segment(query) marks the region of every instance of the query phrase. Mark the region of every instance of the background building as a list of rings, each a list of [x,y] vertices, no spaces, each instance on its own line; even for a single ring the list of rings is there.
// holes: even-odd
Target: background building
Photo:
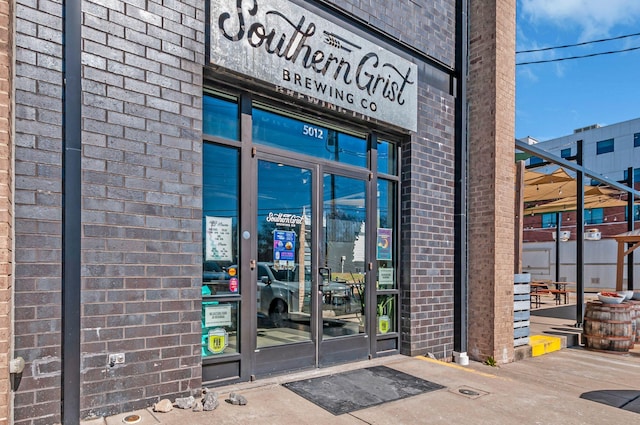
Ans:
[[[576,142],[582,139],[583,149],[583,165],[587,168],[597,172],[610,179],[618,181],[627,179],[627,168],[631,167],[635,169],[636,177],[640,177],[640,125],[640,117],[629,121],[603,126],[596,124],[574,130],[573,134],[544,141],[539,141],[529,138],[529,143],[535,143],[537,147],[562,158],[568,158],[576,155]],[[538,158],[531,158],[527,164],[533,165],[542,161]],[[634,178],[635,182],[640,182],[640,178]],[[597,182],[584,182],[591,185]]]
[[[573,134],[541,142],[529,138],[527,142],[561,158],[572,159],[577,153],[577,142],[582,141],[583,163],[586,168],[614,181],[628,181],[629,167],[633,169],[634,188],[640,188],[640,118],[606,126],[593,125],[575,130]],[[575,281],[575,264],[576,214],[574,210],[562,211],[560,215],[553,211],[524,215],[524,237],[523,268],[537,277]],[[616,243],[611,237],[628,231],[628,218],[626,205],[627,194],[612,195],[613,202],[607,202],[604,206],[586,207],[584,216],[585,224],[585,290],[615,289]],[[555,234],[559,219],[562,232],[569,232],[568,241],[561,244],[560,276],[555,277]],[[571,181],[559,186],[557,198],[563,198],[576,182]],[[602,183],[596,178],[585,178],[584,185],[603,188]],[[535,171],[548,172],[558,167],[554,165],[530,168]],[[540,158],[533,157],[528,160],[528,166],[544,165]],[[640,205],[635,205],[632,218],[636,223],[640,218]],[[634,269],[639,269],[639,260],[634,258]],[[617,203],[621,205],[606,206]]]

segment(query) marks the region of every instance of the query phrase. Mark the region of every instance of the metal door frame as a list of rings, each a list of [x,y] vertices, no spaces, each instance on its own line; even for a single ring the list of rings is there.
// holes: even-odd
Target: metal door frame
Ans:
[[[267,161],[284,165],[309,169],[312,175],[311,224],[312,228],[311,285],[312,296],[311,309],[311,341],[263,348],[256,348],[257,320],[257,285],[250,285],[250,313],[251,319],[250,326],[244,327],[243,332],[249,332],[250,338],[252,376],[262,376],[285,371],[308,368],[316,368],[336,363],[366,359],[371,355],[370,338],[375,335],[374,323],[369,320],[364,334],[338,338],[330,340],[322,340],[322,330],[321,301],[319,296],[319,267],[324,258],[323,238],[320,234],[322,227],[323,190],[322,181],[325,173],[361,180],[366,184],[366,232],[370,239],[371,218],[372,175],[370,171],[351,166],[343,166],[322,160],[310,161],[308,157],[290,152],[285,152],[266,146],[254,145],[251,153],[251,180],[251,229],[251,233],[256,236],[258,231],[257,212],[258,180],[258,161]],[[244,261],[246,269],[244,276],[249,276],[252,282],[257,281],[257,269],[249,267],[252,261],[257,261],[257,237],[252,237],[250,259]],[[367,239],[365,250],[365,264],[371,264],[371,240]],[[365,266],[365,287],[369,286],[372,271],[371,267]],[[367,311],[371,308],[372,291],[365,291]]]

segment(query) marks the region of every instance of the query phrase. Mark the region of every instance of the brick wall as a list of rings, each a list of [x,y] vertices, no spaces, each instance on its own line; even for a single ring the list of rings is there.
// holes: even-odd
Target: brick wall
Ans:
[[[12,88],[13,14],[12,1],[0,0],[0,378],[0,425],[11,423],[11,395],[9,378],[8,363],[12,354],[12,329],[11,320],[12,316],[13,264],[13,203],[12,118]]]
[[[455,101],[453,97],[430,86],[424,80],[419,82],[418,107],[418,131],[403,147],[401,170],[401,233],[402,245],[401,260],[403,264],[401,280],[401,352],[410,356],[430,352],[441,358],[450,355],[453,348],[453,263],[454,259],[453,232],[454,204],[454,126]],[[424,2],[354,1],[334,2],[345,11],[452,67],[455,59],[455,1],[447,0]]]
[[[106,415],[147,406],[158,399],[187,393],[200,386],[200,350],[201,194],[201,101],[204,36],[204,2],[196,0],[163,2],[151,0],[140,10],[135,2],[83,2],[82,294],[82,360],[81,405],[83,417]],[[52,423],[60,418],[61,234],[62,94],[62,12],[60,2],[17,0],[16,168],[16,349],[29,362],[16,401],[16,424]],[[402,262],[402,352],[411,355],[432,352],[441,357],[451,352],[453,337],[453,252],[454,98],[422,83],[419,95],[419,130],[404,147],[402,161]],[[347,0],[336,5],[444,63],[454,64],[455,1],[401,2]],[[125,366],[107,367],[107,353],[125,352]]]
[[[185,395],[200,387],[201,159],[201,113],[202,67],[204,60],[204,1],[164,2],[83,1],[82,190],[82,226],[81,417],[102,416],[148,406],[161,398]],[[56,1],[29,2],[18,0],[16,47],[16,335],[16,350],[28,363],[16,400],[16,424],[50,424],[60,419],[61,345],[61,283],[62,49],[62,6]],[[112,368],[107,365],[108,353],[125,353],[126,363]]]
[[[468,92],[469,110],[469,273],[469,344],[468,351],[471,358],[482,361],[489,356],[502,363],[513,361],[513,280],[514,190],[515,176],[513,172],[515,104],[515,4],[512,0],[486,0],[471,2],[469,14],[471,20],[470,31],[470,62]]]

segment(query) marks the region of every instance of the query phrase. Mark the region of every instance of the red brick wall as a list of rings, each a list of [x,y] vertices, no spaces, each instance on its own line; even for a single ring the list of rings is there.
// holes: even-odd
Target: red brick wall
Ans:
[[[601,233],[602,238],[609,238],[627,231],[626,212],[626,207],[618,206],[620,207],[610,207],[604,209],[604,222],[590,225],[585,225],[585,231],[592,229],[598,229]],[[542,214],[526,215],[523,218],[524,226],[523,237],[523,242],[548,242],[553,241],[553,234],[556,230],[555,227],[542,227]],[[570,240],[576,240],[576,211],[562,212],[561,231],[567,230],[571,232]],[[635,222],[635,228],[640,228],[640,222]]]
[[[0,424],[6,424],[11,423],[10,401],[11,397],[9,381],[8,362],[11,358],[12,342],[11,326],[12,310],[12,279],[13,235],[12,152],[12,104],[11,100],[12,74],[12,16],[13,12],[10,1],[0,0]]]
[[[515,182],[513,167],[515,108],[515,2],[511,0],[483,0],[470,3],[470,15],[469,53],[470,57],[468,93],[469,111],[469,254],[468,355],[474,360],[485,360],[490,356],[500,363],[513,361],[514,352],[513,343],[514,187]]]

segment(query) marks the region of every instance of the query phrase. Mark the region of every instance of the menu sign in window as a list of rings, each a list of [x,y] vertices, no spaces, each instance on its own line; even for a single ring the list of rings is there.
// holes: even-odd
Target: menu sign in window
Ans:
[[[232,219],[225,217],[215,217],[207,216],[205,222],[206,227],[205,232],[205,261],[232,261]]]
[[[373,118],[413,131],[417,130],[417,66],[412,62],[368,40],[351,33],[338,25],[286,0],[210,0],[210,22],[209,57],[210,63],[274,85],[275,90],[332,110],[355,116],[362,119]]]

